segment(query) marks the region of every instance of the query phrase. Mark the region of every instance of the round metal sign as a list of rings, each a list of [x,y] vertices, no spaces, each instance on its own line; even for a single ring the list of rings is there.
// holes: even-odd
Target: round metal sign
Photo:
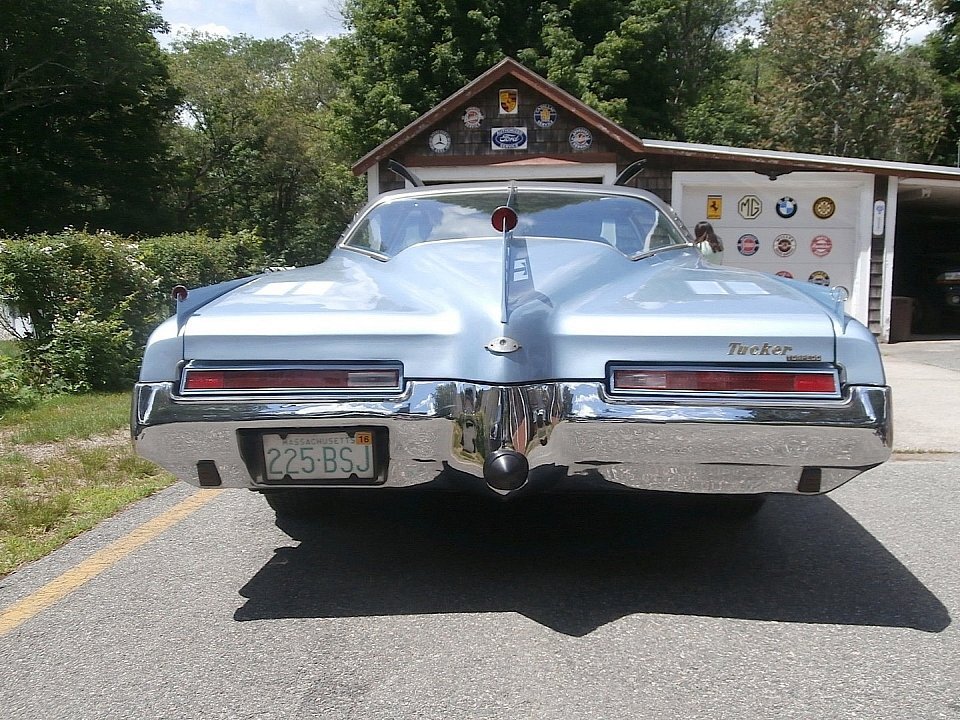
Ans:
[[[484,114],[480,108],[475,106],[471,106],[466,109],[462,118],[465,127],[472,129],[476,129],[481,127],[482,122],[485,118]]]
[[[797,246],[797,241],[791,234],[781,234],[776,237],[773,242],[774,253],[780,257],[787,257],[793,254]]]
[[[836,203],[832,198],[824,196],[814,201],[813,208],[814,215],[820,219],[826,219],[832,217],[836,210]]]
[[[452,141],[450,133],[442,129],[440,130],[436,130],[429,135],[428,142],[430,149],[437,153],[441,153],[445,152],[451,147]]]
[[[537,126],[541,128],[549,128],[553,126],[557,120],[558,114],[556,108],[550,104],[540,104],[535,108],[534,115],[534,121]]]
[[[577,127],[572,130],[569,135],[568,140],[571,147],[576,150],[583,150],[587,149],[592,145],[593,139],[591,131],[584,127]]]
[[[818,257],[824,257],[830,254],[832,247],[832,239],[825,235],[817,235],[811,242],[811,253]]]
[[[745,234],[740,237],[737,242],[737,248],[741,255],[748,256],[753,256],[758,252],[760,244],[758,239],[755,235],[749,234]]]
[[[791,218],[796,214],[798,207],[796,202],[792,197],[786,196],[779,199],[776,204],[775,208],[778,215],[783,218]]]

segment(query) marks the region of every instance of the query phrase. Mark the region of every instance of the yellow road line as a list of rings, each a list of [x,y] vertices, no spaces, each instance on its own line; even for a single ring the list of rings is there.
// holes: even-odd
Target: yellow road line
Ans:
[[[0,612],[0,636],[4,635],[49,607],[114,565],[118,561],[154,538],[210,501],[222,491],[218,490],[204,490],[194,494],[95,553],[87,559],[59,576],[29,596]]]

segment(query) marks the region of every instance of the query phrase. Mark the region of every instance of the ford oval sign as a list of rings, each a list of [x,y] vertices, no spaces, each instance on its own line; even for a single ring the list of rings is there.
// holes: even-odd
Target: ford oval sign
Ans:
[[[491,142],[492,148],[496,150],[517,149],[526,149],[528,136],[526,127],[491,128]]]

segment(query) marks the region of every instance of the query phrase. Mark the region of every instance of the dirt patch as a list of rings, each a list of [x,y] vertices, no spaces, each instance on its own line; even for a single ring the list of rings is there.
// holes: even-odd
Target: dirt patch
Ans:
[[[99,448],[114,447],[125,444],[130,442],[129,430],[121,429],[107,434],[96,435],[83,439],[73,439],[55,443],[19,444],[13,444],[11,439],[16,432],[12,430],[0,431],[0,455],[16,452],[33,462],[40,463],[68,455],[72,450],[89,450]]]

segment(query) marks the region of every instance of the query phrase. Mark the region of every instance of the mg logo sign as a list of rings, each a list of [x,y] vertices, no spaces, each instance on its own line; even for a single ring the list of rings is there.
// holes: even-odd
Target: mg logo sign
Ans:
[[[762,208],[762,203],[759,197],[755,195],[745,195],[739,200],[738,207],[739,214],[745,219],[750,220],[754,220],[761,214]]]

